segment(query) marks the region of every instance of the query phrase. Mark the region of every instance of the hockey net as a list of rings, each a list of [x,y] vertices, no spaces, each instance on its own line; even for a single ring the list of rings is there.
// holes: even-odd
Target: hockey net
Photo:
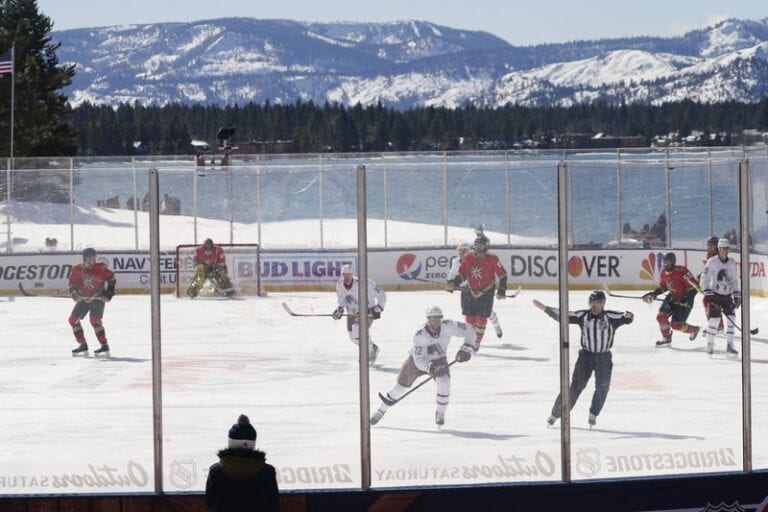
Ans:
[[[228,274],[237,295],[251,295],[262,296],[266,295],[262,287],[260,271],[261,265],[259,244],[216,244],[221,247],[224,253]],[[175,293],[176,297],[186,297],[187,290],[192,282],[195,272],[194,256],[199,244],[197,245],[179,245],[176,249],[176,286]],[[199,296],[216,295],[216,291],[209,279],[201,289]]]

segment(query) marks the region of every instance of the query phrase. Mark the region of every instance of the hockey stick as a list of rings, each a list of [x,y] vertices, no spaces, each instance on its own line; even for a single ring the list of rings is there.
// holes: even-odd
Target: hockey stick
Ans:
[[[742,328],[728,315],[724,313],[719,305],[715,304],[715,305],[721,311],[721,315],[724,315],[729,322],[740,332],[743,332]],[[694,286],[700,293],[704,293],[701,288],[700,285],[686,278],[684,279],[692,286]],[[754,328],[749,331],[750,334],[754,335],[759,333],[759,328]]]
[[[291,316],[298,317],[331,317],[334,315],[331,313],[298,313],[291,310],[289,306],[284,302],[281,305],[286,312]],[[352,315],[345,313],[341,316],[358,316],[356,315]]]
[[[411,280],[432,284],[439,285],[445,287],[447,283],[446,281],[439,281],[421,278],[415,277]]]
[[[65,295],[58,293],[58,289],[55,294],[49,295],[35,294],[31,293],[26,289],[24,287],[22,283],[18,283],[18,288],[20,292],[23,296],[30,297],[45,297],[64,298],[71,299],[71,295]]]
[[[505,296],[508,298],[514,298],[518,296],[522,289],[522,287],[520,286],[518,286],[515,291],[511,293],[507,293]]]
[[[604,289],[607,294],[608,295],[612,297],[621,298],[636,299],[643,300],[643,296],[637,296],[620,294],[612,292],[606,285],[604,285]],[[657,297],[654,297],[654,300],[658,301],[662,301],[664,300]]]
[[[396,400],[391,400],[387,399],[386,404],[388,401],[389,408],[395,405],[424,385],[436,378],[434,376],[430,376],[410,389],[404,394]],[[448,368],[457,362],[459,360],[454,360],[448,364]],[[380,394],[379,395],[383,402],[385,398]]]

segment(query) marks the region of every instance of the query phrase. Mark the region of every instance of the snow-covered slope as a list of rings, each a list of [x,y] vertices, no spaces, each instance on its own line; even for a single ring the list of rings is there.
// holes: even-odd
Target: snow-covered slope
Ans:
[[[731,100],[757,101],[768,95],[768,18],[756,21],[730,19],[676,38],[633,38],[515,47],[485,32],[464,31],[420,21],[381,23],[305,23],[287,20],[261,20],[245,18],[228,18],[195,22],[69,30],[52,34],[54,41],[60,41],[59,59],[77,64],[77,75],[67,93],[73,106],[86,102],[116,105],[121,102],[230,104],[250,102],[293,102],[297,99],[348,104],[382,104],[403,109],[425,105],[455,107],[467,103],[494,106],[510,103],[529,105],[565,105],[593,101],[658,103],[686,99],[707,102]]]

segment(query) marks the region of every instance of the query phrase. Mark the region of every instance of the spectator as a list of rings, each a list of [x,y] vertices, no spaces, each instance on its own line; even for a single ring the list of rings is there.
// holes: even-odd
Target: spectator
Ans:
[[[228,447],[218,452],[219,461],[210,467],[206,487],[206,505],[215,512],[275,512],[279,510],[279,496],[275,468],[266,462],[266,453],[255,449],[256,433],[247,416],[240,415],[235,425],[229,430]]]

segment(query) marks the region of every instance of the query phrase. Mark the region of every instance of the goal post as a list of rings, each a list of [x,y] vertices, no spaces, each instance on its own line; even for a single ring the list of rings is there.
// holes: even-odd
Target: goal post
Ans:
[[[264,296],[261,280],[261,272],[260,245],[255,243],[244,243],[228,244],[222,243],[217,245],[222,248],[229,277],[237,295],[247,295]],[[195,271],[194,255],[197,249],[201,245],[185,244],[176,246],[175,264],[176,268],[175,293],[176,297],[186,297],[186,292],[192,282]]]

